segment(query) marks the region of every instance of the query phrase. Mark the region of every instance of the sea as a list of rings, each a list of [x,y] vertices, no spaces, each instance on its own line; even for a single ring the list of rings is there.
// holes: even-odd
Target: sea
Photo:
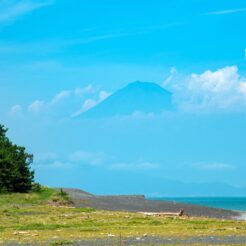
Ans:
[[[149,198],[147,199],[155,200],[172,201],[186,203],[197,205],[207,206],[209,207],[226,209],[233,210],[245,211],[246,213],[246,197],[162,197],[158,198]]]

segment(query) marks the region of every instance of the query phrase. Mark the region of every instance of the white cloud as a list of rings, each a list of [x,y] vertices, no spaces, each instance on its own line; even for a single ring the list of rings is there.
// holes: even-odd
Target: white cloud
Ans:
[[[106,161],[110,159],[104,152],[93,152],[81,150],[78,150],[69,155],[65,156],[65,158],[61,158],[63,157],[57,155],[57,153],[53,152],[36,153],[34,156],[34,161],[35,167],[48,168],[73,168],[85,165],[92,166],[98,166],[102,165],[106,163]]]
[[[94,166],[100,165],[104,163],[107,159],[108,157],[102,152],[91,152],[80,150],[78,151],[74,151],[76,152],[72,153],[69,159],[70,161],[75,162],[79,162],[83,164],[86,164]]]
[[[239,79],[238,69],[235,65],[230,67],[226,67],[218,70],[214,72],[210,71],[211,70],[206,71],[200,75],[198,74],[192,74],[191,76],[191,80],[189,84],[190,91],[191,90],[201,90],[205,92],[218,93],[222,93],[224,92],[233,90],[234,88],[237,84]]]
[[[58,156],[57,155],[55,152],[47,152],[43,153],[35,153],[34,156],[34,161],[38,163],[46,162],[55,160],[55,158],[56,160]]]
[[[22,109],[21,105],[17,105],[19,104],[15,105],[10,109],[9,114],[11,116],[18,116],[22,115]]]
[[[54,3],[54,0],[6,0],[1,0],[0,5],[0,22],[12,21],[16,18],[31,12],[37,9],[48,6]]]
[[[38,113],[44,108],[45,104],[45,102],[43,101],[37,100],[35,101],[29,105],[28,110],[29,112],[34,113]]]
[[[173,66],[170,70],[169,76],[165,79],[163,83],[163,87],[164,87],[172,81],[174,77],[177,72],[176,68],[174,67]]]
[[[77,115],[90,109],[97,105],[97,104],[101,102],[111,95],[112,94],[103,90],[99,92],[98,99],[86,99],[82,105],[82,106],[79,112],[77,112]]]
[[[105,100],[105,99],[111,95],[112,94],[106,91],[102,90],[101,92],[100,90],[99,97],[99,101]]]
[[[240,8],[236,9],[229,9],[216,11],[210,12],[209,12],[202,15],[220,15],[231,14],[235,13],[244,12],[246,11],[246,8]]]
[[[241,82],[243,83],[240,83],[239,88],[239,92],[246,95],[246,83],[245,82]]]
[[[62,91],[55,96],[51,101],[50,104],[53,105],[57,104],[58,103],[64,99],[69,97],[71,95],[71,91],[67,90],[63,90],[65,91]]]
[[[87,94],[93,94],[95,92],[95,88],[90,84],[85,87],[83,88],[76,88],[74,91],[75,96],[83,97]]]
[[[90,109],[96,105],[97,103],[97,101],[92,99],[86,99],[83,104],[82,107],[82,111],[80,112],[84,112]]]
[[[99,91],[98,95],[96,95],[96,97],[94,92],[93,98],[86,99],[83,103],[80,109],[74,113],[73,112],[72,117],[78,116],[79,115],[84,112],[85,112],[90,109],[94,107],[101,102],[111,95],[113,93],[108,92],[104,90],[100,90],[102,91]]]
[[[229,66],[213,71],[208,70],[200,74],[193,74],[188,77],[182,81],[170,81],[168,85],[173,93],[174,99],[178,105],[182,110],[212,110],[221,109],[225,110],[232,109],[240,109],[246,106],[246,95],[245,91],[246,83],[246,79],[239,75],[237,66]]]
[[[196,164],[193,166],[199,169],[206,170],[228,170],[235,169],[235,166],[229,164],[223,163],[198,163],[200,164]]]
[[[85,166],[89,166],[95,168],[102,167],[110,169],[119,170],[126,170],[133,171],[135,170],[140,171],[156,169],[160,168],[161,166],[160,164],[155,162],[145,161],[140,160],[127,162],[119,162],[115,160],[115,157],[109,155],[102,151],[94,151],[78,150],[73,152],[70,155],[66,155],[65,158],[62,158],[55,153],[54,152],[38,153],[35,154],[34,162],[35,166],[47,168],[68,168],[72,167],[77,168]]]
[[[143,170],[154,169],[158,169],[160,166],[161,165],[157,163],[147,162],[134,162],[132,163],[116,163],[111,165],[112,170],[113,169],[126,170]]]
[[[86,99],[83,103],[80,109],[74,113],[73,112],[72,117],[75,117],[92,108],[97,105],[97,101],[93,99]]]
[[[70,90],[62,90],[51,99],[48,101],[40,100],[36,100],[28,106],[28,111],[35,114],[49,112],[49,116],[55,113],[54,115],[58,115],[65,114],[68,116],[83,102],[81,108],[75,113],[72,116],[78,115],[88,110],[107,98],[112,94],[104,90],[99,90],[95,87],[90,84],[82,88],[77,88]],[[17,110],[14,106],[10,111]]]
[[[35,165],[35,167],[48,169],[52,168],[53,169],[74,168],[75,166],[75,164],[74,163],[66,162],[57,160],[51,163],[45,164],[39,164]]]

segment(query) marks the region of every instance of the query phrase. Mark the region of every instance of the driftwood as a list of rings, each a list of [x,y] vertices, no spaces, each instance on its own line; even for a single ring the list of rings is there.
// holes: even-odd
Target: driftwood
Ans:
[[[181,210],[180,211],[176,213],[170,212],[140,212],[140,213],[145,215],[148,216],[180,216],[180,217],[184,215],[184,211],[183,209]]]

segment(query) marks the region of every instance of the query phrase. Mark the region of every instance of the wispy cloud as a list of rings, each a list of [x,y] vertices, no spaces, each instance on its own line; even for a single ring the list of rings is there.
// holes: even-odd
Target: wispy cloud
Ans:
[[[75,117],[88,110],[94,107],[101,102],[111,95],[111,93],[103,90],[102,89],[99,93],[98,97],[99,98],[95,99],[90,98],[85,100],[82,105],[80,109],[74,113],[73,112],[72,117]]]
[[[35,101],[31,103],[28,107],[28,111],[37,114],[35,113],[39,113],[45,106],[45,102],[44,101],[36,100]]]
[[[221,171],[226,170],[230,170],[235,169],[235,166],[231,165],[232,164],[222,163],[218,163],[214,162],[216,163],[199,163],[192,166],[198,169],[204,170],[208,170],[209,172],[209,170],[213,171],[214,169],[214,171],[221,170]]]
[[[120,170],[133,170],[131,171],[138,170],[147,170],[156,169],[160,168],[160,164],[159,163],[145,162],[132,162],[130,163],[115,163],[111,165],[112,170],[113,169]]]
[[[0,42],[0,53],[5,54],[22,54],[45,53],[52,53],[72,47],[77,46],[84,45],[105,40],[117,39],[117,38],[129,36],[133,35],[134,34],[126,33],[114,33],[110,34],[107,34],[95,35],[83,37],[67,39],[66,38],[48,39],[44,40],[27,42],[23,43],[23,42],[16,43]],[[36,64],[39,65],[43,65],[42,63],[40,64]]]
[[[72,47],[76,46],[87,45],[92,43],[127,37],[139,36],[156,32],[160,32],[166,29],[170,28],[174,28],[177,26],[182,25],[182,23],[169,23],[171,24],[166,24],[158,26],[141,27],[131,30],[114,30],[97,33],[93,33],[89,35],[85,32],[81,37],[74,37],[70,38],[62,37],[37,41],[25,42],[14,43],[0,42],[0,53],[5,54],[14,54],[18,53],[19,54],[48,53],[52,53]],[[1,10],[0,13],[1,16]]]
[[[53,152],[46,152],[40,153],[38,152],[34,154],[35,158],[34,157],[34,161],[38,163],[54,161],[56,160],[58,156],[57,153]]]
[[[37,9],[48,6],[54,3],[56,1],[52,0],[5,0],[1,0],[0,5],[0,22],[12,21],[21,16],[31,12]]]
[[[101,165],[105,163],[108,158],[108,156],[103,152],[90,152],[82,150],[78,150],[80,151],[76,151],[70,155],[69,160],[70,162],[86,164],[88,165],[95,166]]]
[[[93,167],[95,168],[103,165],[107,165],[107,163],[110,159],[110,156],[107,155],[103,152],[95,152],[83,150],[77,150],[72,153],[64,158],[65,157],[58,156],[57,153],[52,152],[42,153],[36,153],[34,161],[35,165],[35,166],[43,168],[74,168],[78,167],[87,166]]]
[[[55,96],[54,97],[50,103],[52,105],[54,105],[67,98],[71,96],[72,92],[73,91],[68,90],[64,90],[62,91]]]
[[[73,163],[60,161],[58,160],[55,161],[47,164],[48,163],[37,164],[36,167],[44,169],[69,169],[74,168],[77,166]]]
[[[35,166],[46,168],[72,168],[70,167],[77,168],[83,167],[85,166],[93,168],[106,168],[110,170],[139,171],[152,170],[161,168],[161,164],[156,162],[140,160],[121,162],[117,161],[115,157],[106,153],[103,151],[76,150],[67,155],[60,156],[53,152],[41,153],[36,153],[34,161]]]
[[[165,30],[170,28],[174,28],[178,26],[183,25],[184,24],[179,22],[175,22],[173,23],[169,23],[157,26],[141,27],[138,28],[134,30],[116,30],[106,33],[104,33],[84,38],[80,38],[68,40],[66,41],[66,45],[68,45],[85,44],[103,40],[109,40],[114,39],[131,36],[135,36],[147,34],[151,33]]]
[[[235,9],[230,9],[215,11],[202,14],[203,15],[223,15],[237,13],[242,12],[246,12],[246,8],[239,8]]]
[[[14,116],[18,116],[22,115],[22,109],[21,105],[17,104],[17,105],[12,106],[9,112],[9,115],[13,117]]]

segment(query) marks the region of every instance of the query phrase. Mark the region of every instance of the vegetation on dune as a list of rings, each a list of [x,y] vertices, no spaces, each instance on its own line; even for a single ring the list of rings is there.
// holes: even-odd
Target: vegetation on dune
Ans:
[[[73,203],[69,196],[66,192],[64,192],[62,188],[60,190],[54,193],[51,197],[50,202],[54,205],[59,205],[57,206],[66,205],[73,205]]]
[[[26,153],[25,148],[12,143],[6,135],[7,129],[2,125],[0,125],[0,193],[7,192],[27,192],[32,190],[34,177],[34,171],[30,170],[30,165],[33,160],[33,155]],[[36,189],[40,189],[38,185],[34,186]]]
[[[64,202],[67,198],[64,191],[47,188],[42,188],[40,192],[24,194],[4,194],[0,195],[0,244],[15,243],[34,243],[37,245],[39,243],[58,245],[73,242],[84,239],[107,238],[113,238],[117,241],[119,238],[134,237],[155,236],[182,237],[197,236],[212,236],[245,235],[246,226],[246,222],[203,218],[174,217],[158,217],[148,216],[138,213],[99,211],[89,208],[76,208],[72,207],[70,201],[66,205]],[[59,207],[59,198],[61,202]]]

